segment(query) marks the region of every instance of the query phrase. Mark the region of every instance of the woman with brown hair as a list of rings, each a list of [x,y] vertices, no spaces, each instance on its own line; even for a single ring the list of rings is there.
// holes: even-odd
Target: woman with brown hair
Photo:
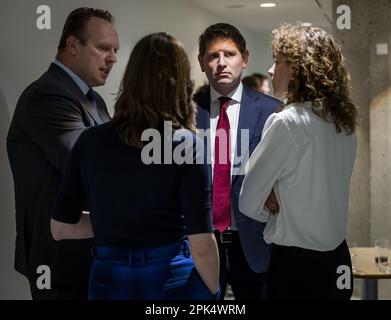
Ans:
[[[95,237],[94,261],[91,268],[89,292],[89,299],[215,299],[218,291],[218,253],[211,222],[210,181],[206,163],[201,162],[195,146],[198,141],[195,135],[195,111],[192,101],[193,86],[190,77],[190,65],[184,49],[173,37],[165,33],[155,33],[145,37],[138,42],[132,52],[123,78],[112,121],[85,131],[80,137],[73,150],[58,198],[51,225],[53,237],[57,240]],[[152,164],[145,149],[151,131],[158,134],[158,140],[149,142],[158,146],[158,154],[154,154]],[[175,149],[180,143],[187,150],[193,150],[190,161],[182,162],[175,161]],[[83,204],[86,199],[90,215],[82,214]],[[166,131],[167,125],[173,129]],[[174,156],[174,161],[166,161]]]
[[[247,216],[267,223],[264,233],[264,240],[271,245],[271,259],[268,274],[268,296],[272,299],[350,299],[352,292],[352,274],[350,257],[345,239],[346,235],[350,180],[352,173],[356,149],[356,138],[355,134],[357,111],[348,96],[347,84],[348,78],[341,53],[330,35],[320,28],[284,25],[273,32],[274,38],[272,46],[275,64],[270,70],[275,95],[285,99],[286,105],[282,112],[270,116],[264,128],[262,140],[250,159],[240,196],[240,209]],[[275,196],[268,197],[273,190]]]

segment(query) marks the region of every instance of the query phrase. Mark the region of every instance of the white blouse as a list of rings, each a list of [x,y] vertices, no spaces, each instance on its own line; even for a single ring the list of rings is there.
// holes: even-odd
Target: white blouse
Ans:
[[[320,251],[334,250],[345,239],[346,233],[350,183],[356,152],[356,134],[347,135],[344,131],[337,134],[334,123],[330,123],[313,113],[310,102],[289,104],[282,112],[271,115],[268,119],[264,127],[262,139],[250,157],[239,199],[239,208],[242,213],[258,221],[267,222],[264,232],[264,238],[267,243],[273,243],[286,246],[293,246]],[[270,215],[264,205],[272,189],[275,193],[281,210],[277,215]]]

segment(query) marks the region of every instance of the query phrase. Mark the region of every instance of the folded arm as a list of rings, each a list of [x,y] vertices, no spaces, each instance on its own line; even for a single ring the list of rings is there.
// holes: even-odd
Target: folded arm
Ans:
[[[290,158],[291,152],[297,152],[298,147],[291,135],[289,128],[283,119],[277,114],[273,114],[266,122],[261,142],[256,148],[250,158],[241,190],[239,200],[239,208],[242,213],[256,220],[263,222],[268,220],[264,218],[266,213],[265,206],[272,214],[279,210],[279,205],[274,193],[273,188],[278,180],[281,178],[282,173]]]

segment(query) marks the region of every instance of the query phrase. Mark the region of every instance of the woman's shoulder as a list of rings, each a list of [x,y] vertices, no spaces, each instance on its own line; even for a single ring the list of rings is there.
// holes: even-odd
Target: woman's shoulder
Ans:
[[[282,111],[278,112],[279,113],[274,114],[274,121],[279,120],[283,122],[288,126],[300,126],[300,124],[307,123],[312,116],[311,113],[313,113],[311,106],[312,106],[311,102],[302,102],[298,103],[292,103],[285,106]]]
[[[106,123],[98,125],[85,128],[79,137],[79,143],[86,147],[90,147],[94,148],[97,146],[101,146],[105,145],[112,143],[115,136],[115,128],[110,125],[110,123]]]
[[[110,122],[106,122],[108,123],[105,123],[88,127],[83,131],[84,136],[89,137],[93,137],[97,135],[106,134],[112,130],[113,128],[110,124]]]

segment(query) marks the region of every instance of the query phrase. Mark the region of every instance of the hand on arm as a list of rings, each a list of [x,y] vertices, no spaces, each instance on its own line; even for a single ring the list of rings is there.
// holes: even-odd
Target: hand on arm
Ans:
[[[70,239],[84,239],[91,238],[94,236],[90,219],[90,215],[83,213],[80,218],[78,222],[74,224],[66,223],[61,222],[51,218],[51,232],[53,237],[55,241]]]
[[[279,204],[274,192],[273,188],[267,199],[265,205],[266,208],[269,209],[270,213],[274,215],[279,213]]]

